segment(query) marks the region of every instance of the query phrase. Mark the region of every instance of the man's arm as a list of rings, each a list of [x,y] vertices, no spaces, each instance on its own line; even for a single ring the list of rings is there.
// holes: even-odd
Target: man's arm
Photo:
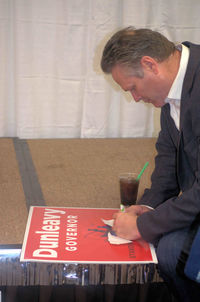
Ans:
[[[149,233],[154,232],[154,223],[152,227],[148,221],[138,223],[138,218],[143,216],[145,212],[155,212],[151,210],[145,206],[149,206],[155,209],[166,200],[179,194],[179,188],[177,180],[176,169],[176,158],[177,150],[168,130],[168,122],[166,116],[170,117],[169,108],[166,108],[165,112],[161,112],[161,130],[156,145],[158,154],[155,160],[155,167],[154,171],[152,175],[152,184],[150,189],[146,189],[144,194],[140,200],[139,205],[130,207],[131,208],[126,209],[126,213],[119,213],[115,216],[115,220],[114,229],[118,236],[128,239],[137,239],[142,236],[144,238],[148,241],[149,237]],[[157,224],[157,230],[159,227]],[[148,218],[148,213],[146,214]]]
[[[166,200],[175,196],[179,195],[180,190],[177,177],[177,146],[174,142],[177,135],[177,142],[178,140],[178,131],[175,127],[174,122],[170,116],[170,110],[169,105],[165,105],[161,112],[161,130],[158,139],[156,143],[157,155],[155,159],[155,168],[152,174],[151,179],[151,189],[146,189],[142,197],[137,204],[142,204],[150,206],[153,208],[155,208]],[[174,135],[171,133],[174,132]]]
[[[167,150],[164,149],[165,143],[163,145],[163,138],[160,142],[158,139],[158,155],[155,170],[152,176],[152,186],[150,190],[145,193],[140,202],[146,204],[153,206],[156,210],[140,215],[137,219],[137,226],[141,235],[145,240],[153,243],[157,241],[162,235],[179,229],[188,227],[192,222],[200,211],[200,143],[189,122],[185,124],[185,128],[184,137],[181,132],[181,141],[182,139],[181,148],[179,151],[179,165],[183,168],[179,169],[182,193],[179,195],[179,187],[176,175],[177,167],[176,160],[177,162],[176,153],[171,152],[171,160],[167,155]],[[171,178],[174,183],[174,188],[170,178],[170,172],[171,174]],[[166,143],[170,141],[165,135]],[[164,129],[164,134],[167,134],[166,129]],[[173,170],[173,160],[175,164]],[[164,174],[166,168],[166,177]],[[184,139],[187,136],[187,141]],[[163,161],[165,158],[165,164]],[[158,198],[160,198],[160,204]],[[198,113],[197,107],[196,112]]]

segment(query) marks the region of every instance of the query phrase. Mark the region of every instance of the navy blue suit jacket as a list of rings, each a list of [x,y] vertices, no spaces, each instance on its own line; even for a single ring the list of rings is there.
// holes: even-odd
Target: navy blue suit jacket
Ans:
[[[183,44],[190,48],[190,55],[182,90],[180,116],[180,131],[178,131],[173,120],[170,115],[170,109],[169,104],[164,105],[161,110],[161,130],[156,145],[158,154],[155,159],[155,169],[152,175],[152,184],[150,189],[146,189],[139,203],[148,205],[156,209],[145,213],[138,217],[137,224],[139,230],[143,238],[148,241],[154,243],[164,234],[178,229],[188,227],[200,211],[200,46],[187,42]]]

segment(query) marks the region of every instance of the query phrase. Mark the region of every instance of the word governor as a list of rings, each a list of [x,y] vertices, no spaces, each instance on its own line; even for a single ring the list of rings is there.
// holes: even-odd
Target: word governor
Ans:
[[[66,248],[64,248],[68,251],[76,251],[77,249],[77,227],[78,217],[76,216],[71,215],[67,216],[67,221],[66,238]]]
[[[39,241],[38,247],[33,252],[33,257],[50,258],[58,258],[58,252],[61,247],[62,249],[63,235],[65,236],[65,251],[73,252],[77,250],[77,230],[78,216],[70,215],[66,215],[66,212],[58,209],[45,208],[44,215],[42,223],[41,229],[36,231],[35,234],[39,236]],[[61,226],[61,218],[62,216],[62,221],[65,220],[65,232]]]

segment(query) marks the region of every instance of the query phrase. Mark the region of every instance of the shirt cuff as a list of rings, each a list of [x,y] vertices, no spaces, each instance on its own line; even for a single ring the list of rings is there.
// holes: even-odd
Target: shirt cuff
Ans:
[[[148,208],[152,210],[153,210],[155,209],[150,206],[141,204],[139,205],[142,206],[143,206]]]

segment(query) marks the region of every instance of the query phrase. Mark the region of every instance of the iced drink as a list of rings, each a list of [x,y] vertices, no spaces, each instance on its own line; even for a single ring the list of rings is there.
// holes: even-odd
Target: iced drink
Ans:
[[[130,206],[136,204],[138,189],[139,185],[139,181],[137,179],[136,181],[137,175],[138,174],[130,173],[123,173],[125,174],[121,174],[119,178],[120,180],[120,186],[121,204],[123,204],[125,206]]]

